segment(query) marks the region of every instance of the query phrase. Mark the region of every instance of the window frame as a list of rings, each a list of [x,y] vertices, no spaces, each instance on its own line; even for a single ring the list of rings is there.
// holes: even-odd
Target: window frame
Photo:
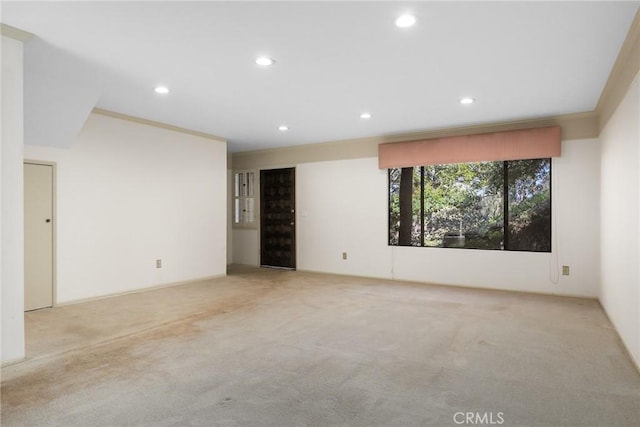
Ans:
[[[258,229],[259,215],[258,209],[259,191],[258,184],[259,184],[256,170],[249,169],[247,170],[236,170],[232,171],[232,186],[231,190],[232,208],[232,215],[231,220],[233,228],[252,229]],[[253,206],[252,217],[248,217],[247,207],[250,203]],[[242,183],[238,183],[238,177],[242,177]],[[235,220],[239,217],[239,221]]]
[[[393,229],[392,216],[392,196],[391,189],[392,181],[391,177],[392,169],[402,169],[401,167],[395,168],[388,168],[387,175],[387,203],[388,225],[387,242],[388,246],[437,248],[458,249],[496,250],[501,251],[518,252],[553,253],[553,157],[545,157],[537,159],[501,160],[494,163],[503,162],[502,196],[503,202],[503,217],[502,221],[503,239],[502,244],[500,248],[482,248],[464,247],[432,246],[425,245],[425,166],[421,165],[412,167],[420,169],[420,216],[419,220],[420,224],[420,245],[400,245],[399,240],[398,243],[392,244],[392,233]],[[518,249],[510,247],[509,241],[511,232],[510,225],[509,168],[509,163],[528,161],[544,160],[548,162],[549,167],[548,178],[548,189],[549,215],[548,219],[549,227],[549,241],[548,250],[524,249]],[[478,162],[462,162],[459,164],[470,163],[480,163]],[[398,204],[400,196],[398,192]]]

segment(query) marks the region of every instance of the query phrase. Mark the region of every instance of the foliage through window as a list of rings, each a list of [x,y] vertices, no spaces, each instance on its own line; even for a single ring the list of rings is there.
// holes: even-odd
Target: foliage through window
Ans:
[[[543,159],[491,162],[465,163],[389,169],[389,245],[487,249],[544,252],[551,252],[551,159]]]

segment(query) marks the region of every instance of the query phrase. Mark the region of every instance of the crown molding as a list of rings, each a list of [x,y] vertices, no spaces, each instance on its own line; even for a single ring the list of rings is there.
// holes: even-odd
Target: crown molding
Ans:
[[[0,32],[2,36],[5,36],[19,41],[24,42],[28,40],[33,37],[33,34],[5,24],[0,23]]]
[[[639,9],[632,23],[626,38],[622,46],[596,107],[596,111],[599,115],[599,126],[602,131],[627,92],[629,87],[640,71],[640,9]]]
[[[192,130],[159,122],[128,115],[98,108],[94,108],[92,111],[93,113],[128,121],[146,125],[191,135],[226,143],[227,139],[211,134]]]

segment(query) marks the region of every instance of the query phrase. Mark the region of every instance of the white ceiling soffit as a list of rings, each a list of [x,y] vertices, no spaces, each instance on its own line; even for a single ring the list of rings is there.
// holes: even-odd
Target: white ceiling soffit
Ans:
[[[90,68],[82,58],[77,58],[62,50],[49,45],[42,39],[35,37],[28,42],[29,55],[25,55],[24,90],[24,139],[26,144],[59,147],[70,147],[101,96],[100,84],[96,84],[100,70]],[[43,57],[48,54],[54,54],[56,58],[55,67],[42,67],[33,63],[34,59]]]
[[[98,101],[100,94],[96,88],[91,86],[84,86],[72,80],[49,75],[41,75],[29,70],[25,73],[24,98],[24,144],[60,147],[68,147],[72,145],[89,115]]]
[[[638,2],[587,1],[549,2],[219,2],[1,2],[2,22],[36,35],[25,44],[25,133],[30,143],[40,144],[58,128],[66,127],[45,144],[68,146],[71,130],[81,126],[92,102],[99,108],[227,138],[230,151],[238,151],[552,116],[594,109],[638,7]],[[418,22],[411,28],[396,28],[395,17],[407,11],[414,14]],[[261,54],[275,59],[275,64],[265,69],[254,62]],[[158,95],[152,90],[159,83],[170,87],[167,95]],[[472,105],[460,105],[459,100],[467,95],[477,99]],[[362,112],[370,112],[371,119],[360,119]],[[288,125],[289,131],[279,131],[278,126]]]

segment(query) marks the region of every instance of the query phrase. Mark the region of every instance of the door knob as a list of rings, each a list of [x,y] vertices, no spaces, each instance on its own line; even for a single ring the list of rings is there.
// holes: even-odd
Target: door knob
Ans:
[[[51,219],[46,219],[46,223],[50,223],[51,221]]]

